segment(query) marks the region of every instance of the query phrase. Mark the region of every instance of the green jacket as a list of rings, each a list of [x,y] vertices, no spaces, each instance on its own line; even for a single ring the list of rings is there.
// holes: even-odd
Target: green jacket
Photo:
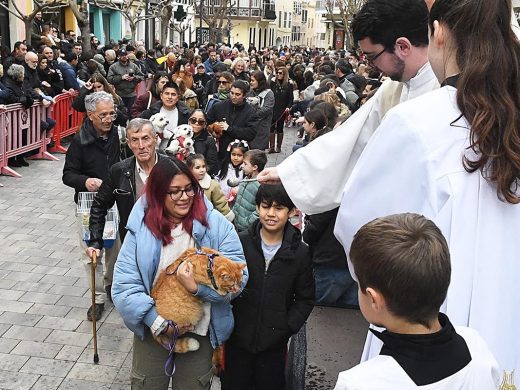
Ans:
[[[247,229],[253,222],[259,218],[256,208],[255,198],[260,184],[256,178],[254,179],[245,179],[241,182],[233,209],[235,216],[234,223],[236,228],[239,232]]]

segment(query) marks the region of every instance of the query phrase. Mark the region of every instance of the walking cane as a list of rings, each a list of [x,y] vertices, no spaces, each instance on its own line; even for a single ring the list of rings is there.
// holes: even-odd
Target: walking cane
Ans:
[[[91,318],[93,326],[93,333],[94,351],[94,355],[93,360],[96,365],[99,361],[97,347],[97,335],[96,322],[96,318],[95,287],[95,271],[97,264],[97,255],[94,250],[92,254],[91,267],[91,287],[92,303]]]

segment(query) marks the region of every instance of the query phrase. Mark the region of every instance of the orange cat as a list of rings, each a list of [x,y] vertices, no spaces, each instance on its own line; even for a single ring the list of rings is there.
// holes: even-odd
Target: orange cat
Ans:
[[[155,301],[157,311],[164,318],[182,325],[191,325],[191,330],[199,322],[203,314],[202,301],[186,290],[178,281],[175,274],[182,261],[192,262],[194,279],[199,284],[203,284],[213,288],[221,295],[225,295],[230,292],[234,293],[239,291],[242,280],[242,271],[245,267],[246,263],[238,263],[219,255],[217,251],[209,248],[201,248],[201,252],[192,247],[186,251],[160,274],[156,284],[152,289],[151,294]],[[177,340],[174,352],[183,353],[196,350],[200,347],[198,341],[189,337],[182,337]],[[214,255],[211,269],[214,279],[213,283],[208,274],[209,255]],[[161,339],[167,336],[162,335],[160,342],[167,345],[168,341]],[[216,284],[217,289],[212,285]]]

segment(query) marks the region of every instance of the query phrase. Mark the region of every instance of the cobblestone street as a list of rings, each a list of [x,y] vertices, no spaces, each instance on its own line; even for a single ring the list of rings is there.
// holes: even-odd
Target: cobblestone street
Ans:
[[[110,302],[106,302],[104,315],[98,324],[99,365],[93,364],[92,325],[86,318],[86,312],[90,304],[89,282],[81,262],[83,256],[78,243],[78,229],[74,211],[73,190],[62,184],[61,177],[65,155],[58,155],[59,161],[30,161],[30,167],[16,169],[24,177],[17,179],[1,175],[0,181],[4,186],[0,191],[0,294],[0,389],[129,389],[129,374],[131,363],[132,334],[125,326]],[[336,379],[338,370],[348,368],[358,361],[366,331],[366,326],[359,312],[344,310],[319,308],[312,315],[308,326],[309,352],[308,363],[318,367],[332,367],[320,381],[324,384]],[[338,329],[347,329],[345,321],[355,328],[344,341],[342,337],[323,337],[320,316],[334,318]],[[283,153],[269,156],[271,166],[282,161],[290,151],[295,138],[295,129],[287,129]],[[327,333],[336,326],[329,323]],[[316,384],[307,388],[322,388]],[[312,342],[319,337],[320,343]]]

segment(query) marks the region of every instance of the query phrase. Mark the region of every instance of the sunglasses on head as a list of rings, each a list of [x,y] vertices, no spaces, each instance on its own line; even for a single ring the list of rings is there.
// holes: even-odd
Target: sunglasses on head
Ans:
[[[190,118],[189,119],[189,123],[194,125],[197,124],[201,126],[205,125],[206,121],[204,119]]]

